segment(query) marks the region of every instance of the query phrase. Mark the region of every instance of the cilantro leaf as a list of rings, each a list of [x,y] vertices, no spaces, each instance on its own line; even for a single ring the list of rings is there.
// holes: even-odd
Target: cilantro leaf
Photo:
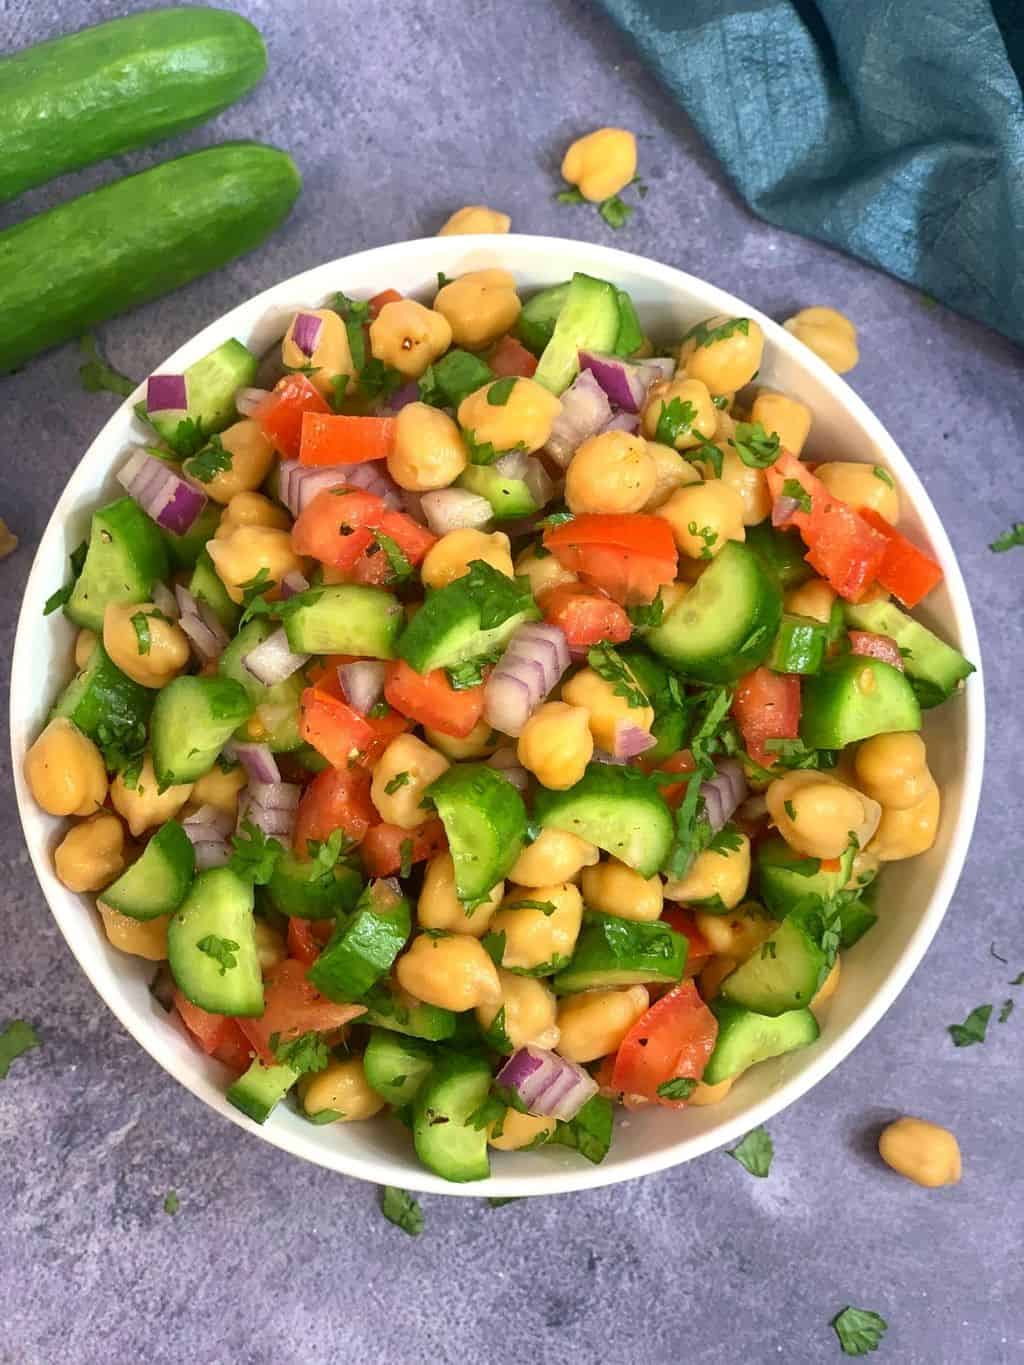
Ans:
[[[1024,972],[1020,972],[1009,984],[1012,986],[1019,986],[1024,985]]]
[[[509,578],[482,560],[473,560],[470,564],[468,573],[456,581],[461,591],[468,593],[479,609],[481,630],[491,630],[503,624],[512,617],[530,609],[534,604],[529,581],[526,577]]]
[[[180,1210],[180,1201],[176,1192],[171,1188],[167,1193],[163,1205],[163,1211],[167,1214],[173,1216]]]
[[[413,569],[411,563],[393,538],[375,528],[372,533],[377,546],[385,555],[388,561],[390,573],[390,582],[395,583],[405,582],[413,576]]]
[[[400,388],[406,381],[398,370],[388,366],[378,359],[372,357],[360,366],[358,374],[359,388],[366,399],[372,403],[389,396]]]
[[[586,1159],[594,1164],[600,1164],[610,1149],[614,1118],[614,1113],[611,1101],[596,1094],[580,1110],[574,1119],[569,1122],[558,1121],[555,1133],[549,1138],[552,1143],[561,1144],[576,1150]]]
[[[341,829],[337,829],[330,834],[325,841],[307,840],[307,850],[311,860],[318,865],[323,876],[332,874],[340,858],[354,847],[354,841]]]
[[[48,598],[44,605],[43,615],[47,616],[64,605],[70,599],[85,562],[88,549],[87,543],[82,541],[69,557],[72,574],[72,578],[70,582],[57,590]]]
[[[521,1196],[497,1197],[487,1197],[488,1206],[492,1208],[499,1208],[513,1202],[516,1202],[525,1197]]]
[[[143,612],[139,611],[132,615],[130,621],[135,631],[137,642],[137,650],[140,656],[149,654],[151,646],[150,632],[147,617]]]
[[[1007,1022],[1014,1008],[1015,1003],[1012,998],[1008,998],[1003,1001],[998,1017],[998,1022],[1002,1024]]]
[[[352,377],[348,373],[332,376],[330,380],[332,391],[329,398],[330,405],[335,413],[341,413]]]
[[[612,229],[617,230],[625,226],[635,210],[633,206],[628,204],[618,195],[613,195],[601,202],[598,208],[599,215]]]
[[[172,437],[167,438],[168,443],[179,456],[184,459],[198,452],[206,442],[207,437],[201,422],[191,418],[185,418],[178,422]]]
[[[315,1031],[311,1030],[305,1032],[293,1039],[282,1043],[279,1032],[272,1033],[269,1040],[270,1049],[280,1064],[287,1066],[299,1075],[322,1071],[327,1067],[330,1057],[329,1051],[326,1045]]]
[[[461,427],[461,432],[470,462],[475,465],[490,465],[497,459],[499,453],[495,448],[492,442],[478,442],[473,431]]]
[[[233,464],[233,454],[223,446],[219,435],[213,434],[203,449],[185,463],[184,469],[187,474],[203,483],[208,483],[218,474],[231,471]]]
[[[480,685],[483,681],[483,669],[497,661],[498,653],[491,653],[453,666],[445,670],[453,690],[463,690]]]
[[[79,376],[85,390],[89,392],[107,391],[123,397],[129,396],[137,386],[137,382],[122,374],[107,363],[100,351],[97,337],[91,332],[82,336],[79,340],[79,350],[85,362],[79,367]]]
[[[586,202],[582,193],[577,186],[572,188],[558,192],[555,196],[556,201],[563,204],[580,204]]]
[[[887,1330],[889,1324],[878,1314],[869,1310],[862,1310],[848,1305],[830,1322],[838,1337],[843,1353],[852,1356],[861,1356],[877,1350],[882,1338]]]
[[[277,838],[269,837],[248,818],[242,821],[241,833],[233,835],[231,842],[234,850],[227,865],[236,875],[256,885],[265,885],[271,880],[278,857],[285,851]]]
[[[657,1093],[660,1097],[672,1100],[685,1100],[689,1098],[698,1083],[694,1078],[677,1077],[658,1085]]]
[[[737,1147],[728,1150],[726,1154],[738,1161],[750,1174],[759,1178],[768,1177],[773,1157],[773,1144],[770,1136],[762,1125],[746,1135]]]
[[[424,1216],[417,1200],[405,1191],[393,1186],[383,1186],[381,1192],[381,1210],[385,1218],[410,1236],[419,1236],[424,1228]]]
[[[691,434],[699,439],[699,445],[687,451],[687,456],[690,462],[707,462],[711,467],[715,478],[722,478],[724,456],[720,447],[709,439],[694,430]]]
[[[495,1124],[495,1130],[494,1135],[498,1137],[502,1135],[501,1126],[509,1107],[503,1100],[496,1095],[490,1093],[480,1106],[471,1113],[466,1121],[469,1126],[478,1131],[487,1128],[491,1123]],[[504,1009],[498,1013],[504,1015]]]
[[[993,1009],[991,1003],[973,1009],[963,1023],[947,1026],[955,1047],[964,1047],[985,1043],[988,1023]]]
[[[590,668],[603,680],[613,685],[614,695],[624,698],[630,708],[643,708],[648,706],[648,698],[621,656],[614,647],[606,643],[601,643],[590,648],[587,657]]]
[[[399,874],[402,879],[408,878],[411,874],[412,866],[413,841],[410,837],[402,840],[399,847],[400,857],[400,863]]]
[[[767,433],[761,422],[737,422],[735,426],[734,434],[729,443],[736,451],[745,466],[762,469],[774,464],[781,453],[780,438],[778,432]]]
[[[389,780],[385,786],[385,792],[390,795],[395,793],[403,786],[407,784],[412,780],[408,771],[401,771],[396,774]]]
[[[667,404],[662,403],[656,427],[655,441],[674,448],[677,439],[690,433],[693,424],[697,417],[696,407],[688,400],[683,400],[676,396]]]
[[[635,628],[656,628],[662,624],[664,616],[664,602],[659,593],[650,604],[636,604],[626,608],[628,618]]]
[[[41,1042],[32,1025],[21,1019],[15,1019],[8,1024],[0,1035],[0,1079],[6,1079],[12,1062],[30,1050],[40,1046]]]
[[[699,553],[699,558],[705,560],[713,558],[712,549],[719,538],[718,533],[708,526],[698,527],[695,520],[691,520],[688,524],[687,529],[689,534],[696,539],[700,539],[703,543]]]
[[[999,536],[989,546],[990,550],[997,553],[1005,552],[1015,547],[1024,546],[1024,522],[1014,522],[1010,529]]]
[[[487,403],[492,406],[503,406],[507,404],[517,380],[516,376],[508,376],[499,379],[490,385],[487,390]]]
[[[783,481],[781,494],[785,497],[792,498],[805,513],[810,513],[812,505],[811,497],[799,480],[790,478]]]
[[[491,931],[484,935],[480,941],[481,945],[488,954],[495,966],[501,966],[506,943],[506,935],[505,930]]]
[[[749,335],[749,329],[750,319],[743,317],[731,319],[714,328],[709,328],[707,320],[698,323],[684,335],[684,342],[694,339],[696,348],[707,347],[716,342],[726,340],[738,332],[745,336]]]
[[[891,488],[894,488],[894,482],[890,474],[882,466],[875,465],[872,471],[874,476]]]
[[[122,772],[127,787],[133,791],[137,784],[147,737],[146,727],[143,722],[116,712],[110,712],[97,726],[96,741],[101,750],[105,765],[111,771]],[[135,773],[129,781],[130,772]]]
[[[712,838],[707,846],[707,851],[712,851],[724,857],[743,848],[743,837],[738,829],[733,825],[727,824]]]
[[[554,902],[545,900],[527,899],[518,899],[514,901],[502,901],[502,909],[529,908],[537,910],[547,917],[553,915],[557,908]]]
[[[838,754],[835,750],[808,748],[801,739],[767,739],[764,744],[766,751],[770,753],[774,764],[791,769],[830,769],[836,766]]]
[[[196,942],[197,949],[219,964],[221,977],[225,975],[227,970],[232,969],[237,966],[237,958],[235,954],[240,948],[240,944],[233,940],[212,934],[208,934]]]

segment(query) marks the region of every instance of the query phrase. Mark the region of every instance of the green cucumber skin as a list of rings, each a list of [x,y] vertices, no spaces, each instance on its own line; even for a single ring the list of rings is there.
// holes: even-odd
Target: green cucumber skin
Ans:
[[[238,15],[212,8],[171,8],[122,18],[39,44],[0,60],[0,104],[4,111],[0,140],[0,203],[64,173],[177,134],[214,117],[253,87],[265,74],[268,54],[257,28]]]
[[[0,374],[13,370],[31,357],[117,315],[174,290],[259,245],[285,219],[302,186],[298,170],[284,151],[240,141],[189,154],[113,183],[29,219],[0,234]]]

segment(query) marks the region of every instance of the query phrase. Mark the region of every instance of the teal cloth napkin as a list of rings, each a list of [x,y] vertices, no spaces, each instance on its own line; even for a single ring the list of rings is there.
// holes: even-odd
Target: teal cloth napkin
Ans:
[[[844,249],[1024,344],[1024,0],[599,0],[604,8],[632,39],[706,139],[750,207],[767,221]]]

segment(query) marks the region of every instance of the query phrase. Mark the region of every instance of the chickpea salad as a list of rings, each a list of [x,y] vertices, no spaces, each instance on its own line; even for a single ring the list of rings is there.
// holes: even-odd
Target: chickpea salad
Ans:
[[[229,1101],[259,1124],[283,1101],[314,1124],[350,1123],[385,1112],[407,1127],[423,1165],[452,1182],[486,1178],[490,1152],[561,1144],[596,1162],[610,1149],[615,1107],[713,1105],[759,1062],[815,1043],[824,1002],[839,988],[840,955],[872,928],[874,879],[886,862],[922,854],[935,840],[941,800],[920,733],[923,712],[957,693],[973,665],[909,613],[942,580],[939,565],[899,530],[900,489],[882,466],[801,460],[813,413],[794,397],[755,386],[765,341],[754,318],[709,317],[666,346],[648,338],[627,292],[585,273],[522,300],[511,273],[494,268],[440,281],[431,306],[391,291],[298,312],[270,358],[230,340],[180,374],[151,375],[137,413],[152,434],[117,469],[124,495],[96,510],[69,583],[46,604],[77,625],[76,670],[24,761],[28,787],[43,810],[71,821],[53,855],[57,876],[72,892],[92,894],[109,943],[158,964],[151,991],[202,1051],[223,1064]]]

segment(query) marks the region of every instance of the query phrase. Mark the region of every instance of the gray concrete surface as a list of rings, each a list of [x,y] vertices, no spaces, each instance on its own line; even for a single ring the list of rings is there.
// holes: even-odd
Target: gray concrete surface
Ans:
[[[0,1088],[0,1360],[10,1365],[301,1365],[531,1359],[541,1362],[831,1362],[841,1355],[828,1321],[847,1302],[881,1311],[891,1328],[877,1359],[933,1365],[992,1365],[1024,1359],[1021,1259],[1021,1009],[981,1047],[954,1050],[944,1028],[980,1003],[1014,995],[1006,982],[1024,968],[1019,861],[1021,601],[1024,549],[996,558],[986,544],[1024,511],[1022,354],[1007,342],[849,259],[751,219],[680,115],[601,16],[576,0],[365,4],[344,0],[237,4],[262,27],[270,50],[270,76],[251,98],[193,136],[42,188],[0,211],[0,224],[174,151],[240,135],[278,141],[296,154],[307,188],[291,221],[262,251],[102,331],[113,362],[140,375],[219,312],[290,273],[351,250],[433,232],[454,207],[484,199],[510,212],[516,229],[597,238],[686,267],[785,317],[796,305],[839,304],[861,327],[863,361],[851,379],[915,462],[949,528],[972,592],[987,664],[992,745],[981,818],[954,906],[923,966],[878,1029],[834,1075],[770,1125],[778,1154],[769,1180],[757,1181],[721,1154],[644,1181],[587,1194],[490,1208],[460,1200],[425,1198],[426,1232],[414,1242],[380,1218],[373,1189],[297,1162],[215,1118],[144,1055],[93,993],[57,933],[31,873],[10,795],[1,798],[0,1022],[21,1015],[39,1027],[45,1046],[16,1063]],[[22,583],[53,499],[115,401],[79,390],[74,347],[61,348],[0,383],[1,510],[23,544],[0,568],[5,673]],[[627,229],[613,234],[590,211],[556,205],[553,167],[571,134],[615,121],[642,133],[641,168],[651,191]],[[949,1121],[962,1141],[966,1178],[955,1190],[922,1192],[884,1170],[872,1153],[879,1122],[901,1109]],[[138,7],[134,2],[0,0],[0,41],[12,48]],[[172,1186],[182,1202],[173,1218],[161,1206]]]

